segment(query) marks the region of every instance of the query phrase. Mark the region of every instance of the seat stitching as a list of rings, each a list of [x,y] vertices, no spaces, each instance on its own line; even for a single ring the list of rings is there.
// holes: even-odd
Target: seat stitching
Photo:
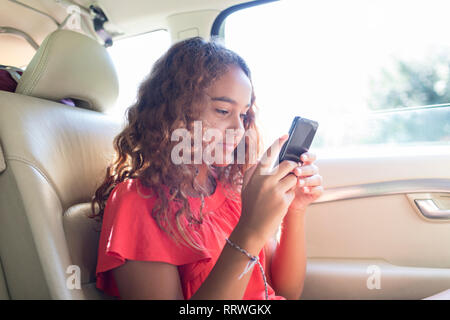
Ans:
[[[48,41],[43,49],[43,51],[42,60],[41,58],[33,71],[33,72],[29,89],[27,93],[31,94],[40,79],[41,78],[46,65],[47,65],[48,55],[51,48],[52,42]]]
[[[62,199],[57,189],[42,169],[41,169],[35,164],[30,161],[23,158],[19,156],[9,156],[4,158],[7,160],[9,160],[21,162],[26,164],[38,171],[47,182],[53,189],[57,196],[60,201]]]
[[[41,77],[44,69],[47,64],[48,56],[52,46],[53,42],[48,39],[47,40],[47,41],[42,49],[43,53],[38,62],[30,77],[30,83],[27,88],[24,89],[24,94],[28,94],[27,95],[31,94]],[[55,35],[52,35],[56,38],[58,34],[57,32]]]

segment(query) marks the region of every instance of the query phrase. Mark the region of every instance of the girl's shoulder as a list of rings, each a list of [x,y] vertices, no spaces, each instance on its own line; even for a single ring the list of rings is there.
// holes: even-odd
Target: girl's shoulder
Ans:
[[[128,225],[136,221],[140,221],[141,224],[154,224],[153,219],[151,219],[153,208],[156,206],[158,197],[156,193],[141,184],[138,179],[129,179],[119,183],[112,189],[105,206],[105,210],[103,216],[103,222],[112,227],[118,225]]]
[[[128,179],[117,184],[113,189],[111,193],[113,199],[119,196],[124,197],[133,197],[145,199],[157,199],[157,194],[151,189],[142,184],[138,178],[131,178],[133,179]]]
[[[146,209],[142,211],[147,211],[152,209],[152,207],[156,205],[159,198],[158,194],[151,188],[147,187],[137,178],[132,178],[121,182],[116,185],[111,192],[107,201],[107,206],[112,207],[129,207],[131,206],[135,208]],[[164,192],[168,193],[168,189],[166,186],[162,186]]]

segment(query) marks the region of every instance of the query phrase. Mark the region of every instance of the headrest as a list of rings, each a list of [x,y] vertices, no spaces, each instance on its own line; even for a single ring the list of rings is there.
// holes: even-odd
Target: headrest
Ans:
[[[24,72],[18,83],[16,93],[57,101],[67,98],[77,101],[77,106],[102,112],[113,108],[118,95],[118,78],[112,61],[105,48],[93,39],[80,33],[68,30],[57,30],[46,37]]]

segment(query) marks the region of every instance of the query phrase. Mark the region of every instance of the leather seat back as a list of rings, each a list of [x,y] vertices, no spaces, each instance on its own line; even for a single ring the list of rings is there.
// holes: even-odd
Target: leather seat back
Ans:
[[[6,167],[0,174],[0,256],[11,299],[79,299],[104,297],[95,287],[95,270],[100,226],[87,216],[90,212],[90,201],[96,189],[104,177],[106,167],[113,159],[114,152],[112,142],[121,129],[121,123],[103,113],[114,106],[118,93],[118,82],[113,64],[105,48],[92,39],[76,32],[60,29],[46,38],[20,79],[15,93],[0,91],[0,140]],[[76,107],[58,103],[63,98],[70,98],[77,102]],[[76,278],[79,274],[81,281],[81,289],[76,289]]]

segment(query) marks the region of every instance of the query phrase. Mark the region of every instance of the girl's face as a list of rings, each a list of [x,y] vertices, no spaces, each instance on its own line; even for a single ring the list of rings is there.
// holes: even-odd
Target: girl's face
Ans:
[[[222,159],[221,163],[214,161],[213,164],[217,166],[226,166],[231,158],[233,159],[232,154],[244,135],[245,131],[244,124],[244,120],[251,105],[252,88],[250,80],[242,70],[242,69],[236,66],[231,66],[224,75],[217,80],[206,90],[207,100],[206,106],[200,111],[200,119],[204,127],[216,129],[214,135],[202,138],[208,140],[209,148],[214,148],[213,159]],[[222,157],[217,157],[215,152],[220,152]],[[220,133],[221,137],[216,136]]]

